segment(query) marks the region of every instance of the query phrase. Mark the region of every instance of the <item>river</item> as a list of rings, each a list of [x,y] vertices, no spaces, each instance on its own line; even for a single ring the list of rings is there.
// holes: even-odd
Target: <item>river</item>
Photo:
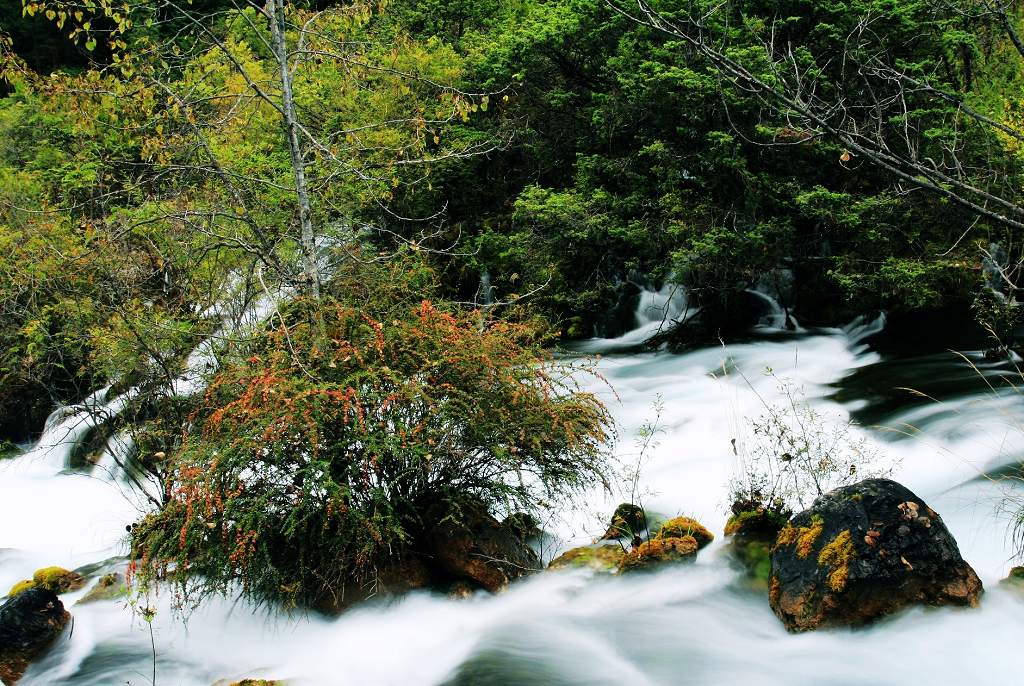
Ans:
[[[210,601],[183,623],[166,594],[157,599],[152,627],[118,601],[73,606],[84,590],[62,597],[74,616],[74,628],[23,678],[22,685],[149,685],[152,671],[151,632],[156,651],[157,685],[209,686],[219,679],[282,678],[295,685],[494,685],[873,684],[1015,683],[1022,672],[1017,650],[1024,642],[1024,595],[998,586],[1012,564],[1006,501],[1015,482],[992,478],[1024,457],[1023,399],[1004,382],[1013,367],[985,364],[976,352],[887,357],[872,349],[869,337],[884,326],[880,319],[838,329],[792,332],[763,327],[749,341],[681,354],[623,352],[638,336],[588,342],[583,349],[606,352],[596,366],[606,381],[588,376],[582,382],[605,399],[618,424],[617,456],[624,465],[641,464],[638,489],[647,508],[666,515],[689,514],[720,534],[726,519],[728,483],[737,465],[731,439],[743,440],[748,420],[779,399],[778,378],[791,380],[826,421],[860,420],[858,431],[896,465],[894,475],[939,512],[988,590],[979,609],[913,609],[866,629],[788,635],[761,595],[749,591],[726,556],[721,535],[694,563],[636,577],[595,577],[580,571],[540,574],[499,595],[457,600],[422,592],[391,602],[365,605],[334,619],[269,615],[233,598]],[[137,494],[119,478],[66,470],[67,446],[59,439],[79,429],[55,421],[39,446],[0,465],[0,589],[46,565],[76,567],[124,555],[125,528],[143,507]],[[594,492],[551,517],[546,557],[601,534],[611,511],[631,487],[623,482],[619,493]],[[639,456],[635,437],[640,426],[656,419],[660,428],[655,445]]]

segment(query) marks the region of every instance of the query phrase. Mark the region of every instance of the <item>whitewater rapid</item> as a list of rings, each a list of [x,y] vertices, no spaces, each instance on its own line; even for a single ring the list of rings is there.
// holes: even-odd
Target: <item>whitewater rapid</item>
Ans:
[[[869,417],[858,431],[898,464],[894,476],[938,510],[988,589],[979,610],[911,610],[867,629],[822,631],[789,636],[761,596],[747,590],[725,556],[720,536],[694,563],[639,577],[593,577],[581,570],[537,575],[500,595],[458,600],[419,592],[389,603],[369,604],[335,618],[266,615],[232,598],[210,601],[183,624],[166,595],[155,599],[158,685],[209,686],[219,679],[282,678],[296,685],[535,685],[802,684],[1013,683],[1020,677],[1017,649],[1024,640],[1024,596],[998,587],[1012,563],[1004,501],[1013,484],[988,478],[999,467],[1019,463],[1024,455],[1024,434],[1017,425],[1024,401],[1001,382],[1005,367],[971,366],[952,352],[898,360],[884,359],[864,341],[883,326],[882,320],[796,335],[777,329],[755,340],[676,355],[666,353],[610,354],[596,362],[600,375],[580,379],[606,402],[618,425],[617,457],[624,466],[640,464],[639,491],[646,509],[666,515],[688,514],[720,534],[727,516],[727,485],[737,465],[731,439],[744,440],[746,422],[780,397],[777,379],[792,380],[821,415],[832,421]],[[80,566],[124,554],[125,525],[136,519],[142,506],[121,481],[65,471],[59,447],[43,445],[0,466],[0,591],[44,565]],[[149,626],[116,601],[73,607],[82,592],[62,597],[75,617],[75,628],[20,683],[84,685],[149,684],[151,665]],[[551,514],[545,558],[601,534],[612,509],[633,489],[624,480],[611,495],[595,488],[572,507]],[[640,426],[658,419],[657,442],[641,457],[634,439]],[[895,388],[942,386],[941,379],[956,379],[932,400]],[[635,333],[626,340],[590,341],[588,351],[617,351],[632,343]],[[686,309],[664,292],[656,304],[678,315]]]

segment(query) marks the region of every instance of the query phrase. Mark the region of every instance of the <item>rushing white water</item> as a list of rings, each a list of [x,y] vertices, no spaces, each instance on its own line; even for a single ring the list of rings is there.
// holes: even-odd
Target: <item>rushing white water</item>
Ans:
[[[699,308],[690,305],[686,288],[667,279],[660,289],[644,288],[640,292],[635,313],[635,328],[615,339],[595,339],[577,345],[576,349],[582,352],[611,352],[633,348],[643,343],[656,334],[665,331],[692,318],[699,312]]]
[[[1021,397],[1000,387],[998,368],[973,369],[955,354],[886,361],[864,342],[885,325],[882,318],[800,337],[774,338],[675,355],[656,353],[603,356],[598,367],[609,383],[590,377],[583,382],[607,402],[620,427],[619,459],[626,465],[641,464],[640,494],[646,508],[668,515],[685,512],[720,532],[726,519],[727,485],[736,463],[730,439],[743,437],[745,421],[779,398],[778,377],[794,381],[819,412],[838,421],[863,414],[872,424],[859,430],[899,465],[894,475],[938,510],[988,588],[980,610],[910,610],[870,628],[789,636],[768,608],[765,598],[744,589],[717,540],[693,564],[641,577],[602,578],[579,572],[541,574],[499,595],[460,600],[418,593],[388,604],[369,604],[337,618],[265,616],[230,598],[206,604],[185,626],[172,614],[169,597],[158,598],[154,625],[159,685],[208,686],[220,678],[285,678],[298,685],[514,684],[519,685],[805,684],[1014,683],[1020,675],[1016,650],[1024,639],[1024,597],[996,585],[1011,565],[1006,516],[999,511],[1005,487],[982,476],[1024,457]],[[110,556],[137,510],[116,483],[61,472],[52,447],[42,447],[0,466],[0,584],[10,584],[46,564],[76,565]],[[76,629],[30,670],[22,684],[148,684],[151,665],[149,626],[115,601],[72,607]],[[588,542],[603,531],[609,513],[631,487],[623,483],[619,493],[592,492],[575,507],[555,514],[551,526],[562,548]],[[641,457],[631,438],[642,424],[659,419],[658,443]],[[658,306],[677,315],[686,309],[666,293]],[[591,350],[621,350],[619,340],[590,342]],[[642,313],[638,324],[649,334],[659,315]],[[897,388],[920,387],[932,400]],[[63,597],[70,606],[79,594]]]

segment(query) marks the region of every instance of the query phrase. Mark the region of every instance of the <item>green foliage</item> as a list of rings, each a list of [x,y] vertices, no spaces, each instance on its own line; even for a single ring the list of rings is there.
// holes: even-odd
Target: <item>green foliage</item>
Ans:
[[[566,369],[545,360],[529,327],[493,321],[423,299],[433,290],[431,273],[411,261],[368,269],[335,281],[320,303],[301,300],[282,307],[281,318],[222,369],[213,382],[172,465],[166,507],[136,525],[133,535],[133,557],[142,563],[134,572],[144,585],[167,576],[189,602],[238,582],[253,597],[317,607],[354,584],[373,583],[376,576],[417,551],[425,536],[443,522],[461,522],[463,509],[477,501],[498,512],[535,512],[541,502],[566,497],[602,478],[606,415],[598,400],[577,390]]]

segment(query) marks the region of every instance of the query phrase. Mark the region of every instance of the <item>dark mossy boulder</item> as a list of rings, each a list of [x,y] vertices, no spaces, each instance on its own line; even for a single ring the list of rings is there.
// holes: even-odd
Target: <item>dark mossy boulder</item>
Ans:
[[[818,498],[809,509],[797,515],[779,534],[771,556],[769,599],[772,608],[790,631],[804,631],[824,626],[864,624],[914,604],[976,606],[984,589],[975,571],[962,559],[956,543],[937,513],[905,487],[888,479],[870,479],[831,492]]]
[[[497,592],[504,589],[513,581],[540,569],[540,561],[536,554],[512,528],[504,525],[483,511],[472,511],[462,524],[448,523],[434,529],[428,537],[425,558],[428,564],[454,580],[467,580],[490,592]]]
[[[575,548],[568,551],[556,558],[548,565],[548,569],[553,570],[569,568],[582,568],[602,572],[612,572],[616,571],[627,553],[621,545],[604,543]]]
[[[659,529],[656,538],[662,539],[692,537],[696,540],[699,549],[714,541],[714,535],[705,527],[694,519],[687,517],[676,517],[665,522]]]
[[[619,568],[621,573],[653,570],[673,563],[688,562],[694,560],[700,546],[695,538],[690,535],[680,537],[655,538],[642,543],[624,556]]]
[[[640,506],[630,503],[622,503],[617,507],[612,516],[609,526],[601,540],[611,540],[625,537],[632,538],[643,532],[647,526],[647,517],[644,510]]]
[[[103,601],[116,600],[127,597],[128,592],[124,577],[120,574],[116,573],[112,573],[101,576],[94,585],[75,605]]]
[[[24,674],[29,665],[49,647],[65,628],[70,616],[55,593],[44,588],[34,587],[25,590],[9,598],[0,608],[0,679],[8,686],[15,684]]]

